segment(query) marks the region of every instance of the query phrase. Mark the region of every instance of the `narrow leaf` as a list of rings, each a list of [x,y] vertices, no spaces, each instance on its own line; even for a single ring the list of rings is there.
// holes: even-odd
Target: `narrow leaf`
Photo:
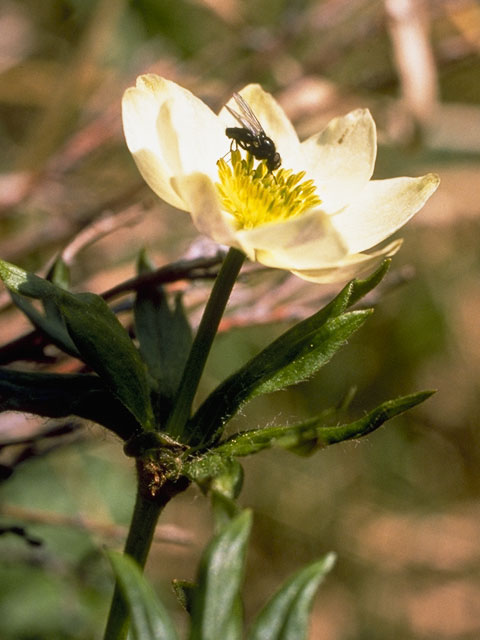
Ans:
[[[389,269],[391,264],[391,259],[385,259],[376,270],[365,279],[355,279],[351,281],[351,285],[350,295],[348,303],[349,307],[353,305],[375,288],[385,276]]]
[[[53,344],[66,353],[75,357],[79,358],[79,353],[69,335],[64,322],[58,313],[52,314],[50,310],[49,305],[44,303],[46,314],[42,315],[26,298],[12,291],[11,296],[14,303],[24,314],[29,319],[33,326],[48,338]]]
[[[173,590],[178,602],[181,606],[186,612],[191,613],[193,596],[196,586],[195,584],[189,581],[174,579],[172,582],[172,586]]]
[[[363,323],[371,311],[366,310],[347,313],[331,318],[326,314],[321,315],[319,327],[310,318],[289,330],[216,388],[205,401],[191,420],[191,440],[194,444],[207,445],[218,437],[226,423],[239,409],[244,403],[260,394],[273,392],[305,380],[330,360],[334,354]]]
[[[88,374],[79,374],[75,375],[32,372],[22,372],[1,368],[0,373],[0,411],[19,411],[52,418],[60,418],[72,415],[91,420],[108,428],[125,440],[132,436],[138,425],[131,414],[107,389],[99,377]]]
[[[215,468],[220,470],[225,459],[232,457],[247,456],[268,448],[283,448],[299,454],[311,453],[318,449],[347,440],[365,436],[382,426],[386,421],[421,403],[430,397],[434,392],[430,390],[409,395],[385,402],[357,421],[337,426],[325,426],[323,414],[303,422],[288,426],[281,426],[250,430],[236,434],[201,457],[186,463],[184,470],[192,480],[197,480],[197,476],[201,477],[205,472],[214,472]]]
[[[330,553],[317,562],[299,571],[283,585],[280,589],[266,605],[258,615],[248,635],[248,640],[306,640],[309,622],[309,618],[314,596],[319,585],[323,580],[325,576],[333,567],[335,560],[335,554]]]
[[[140,344],[140,351],[152,377],[157,381],[160,393],[170,398],[174,396],[177,388],[190,350],[192,339],[192,332],[180,297],[175,298],[175,307],[171,310],[165,290],[160,285],[150,284],[141,287],[137,292],[134,309],[136,334]],[[153,269],[142,253],[139,262],[139,273],[151,272]]]
[[[139,354],[122,325],[103,299],[91,293],[72,294],[46,280],[0,260],[0,276],[8,288],[14,293],[41,300],[47,309],[55,307],[62,316],[69,334],[82,360],[101,376],[112,393],[123,403],[142,426],[147,429],[153,428],[153,414],[150,401],[150,395],[145,368]]]
[[[54,303],[55,287],[52,283],[7,262],[0,260],[0,277],[4,282],[11,294],[13,302],[29,319],[35,327],[45,335],[57,346],[68,354],[78,357],[78,352],[70,337],[57,308]],[[23,296],[29,297],[41,300],[46,312],[44,316],[29,302]],[[54,269],[51,276],[56,274]]]
[[[92,293],[69,294],[65,292],[59,297],[58,304],[69,332],[83,360],[104,379],[107,386],[131,412],[145,429],[153,429],[153,415],[150,400],[150,393],[144,365],[137,350],[133,344],[126,331],[103,299]]]
[[[25,296],[40,299],[53,295],[54,286],[49,282],[6,261],[0,260],[0,277],[3,281],[9,290]]]
[[[221,533],[216,535],[210,543],[202,556],[198,573],[197,586],[194,592],[192,612],[191,632],[188,640],[224,640],[232,637],[232,617],[236,618],[234,628],[237,628],[239,609],[238,600],[244,572],[244,566],[247,544],[251,527],[251,515],[250,511],[245,511],[229,523]]]
[[[345,335],[341,337],[341,321],[337,326],[338,332],[336,341],[333,335],[335,325],[330,325],[326,331],[329,336],[325,335],[324,352],[317,341],[318,353],[311,349],[308,357],[303,360],[303,356],[308,354],[308,339],[331,320],[343,315],[347,308],[371,291],[382,279],[390,267],[390,260],[385,260],[376,271],[364,280],[351,280],[332,301],[319,311],[291,328],[216,388],[201,406],[190,422],[190,441],[201,446],[215,441],[227,423],[245,402],[257,395],[277,390],[300,381],[311,375],[327,362],[348,337],[363,322],[358,315],[359,325],[351,327],[350,334],[344,325]],[[299,348],[296,354],[294,344]]]
[[[70,289],[70,269],[66,262],[65,262],[60,254],[55,260],[47,275],[47,280],[60,287],[63,289],[68,290]]]
[[[61,289],[68,291],[70,287],[70,272],[68,267],[61,257],[60,255],[55,261],[47,275],[47,280]],[[46,319],[51,323],[63,328],[70,342],[72,342],[66,329],[63,318],[57,305],[55,299],[48,297],[43,297],[42,302],[45,312]],[[76,348],[72,345],[76,353]]]
[[[149,584],[145,579],[136,563],[128,556],[123,556],[117,553],[111,552],[108,555],[130,612],[133,640],[179,640],[169,614]]]

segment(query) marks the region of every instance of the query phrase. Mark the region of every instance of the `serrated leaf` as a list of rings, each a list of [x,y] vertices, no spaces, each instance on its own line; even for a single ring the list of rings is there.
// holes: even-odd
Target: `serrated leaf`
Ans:
[[[370,310],[346,313],[327,321],[321,328],[310,333],[295,342],[284,341],[269,352],[265,354],[263,365],[263,381],[253,389],[249,399],[262,394],[274,392],[306,380],[319,370],[363,323],[370,314]],[[276,350],[276,359],[280,367],[272,375],[271,371],[275,368],[273,355]],[[283,346],[283,353],[278,352]]]
[[[224,640],[232,637],[232,618],[234,618],[234,628],[238,627],[238,600],[241,586],[243,579],[246,548],[251,527],[251,515],[250,511],[244,511],[227,525],[223,531],[215,536],[203,553],[199,568],[197,583],[193,599],[191,629],[189,640]]]
[[[129,411],[107,390],[99,377],[88,374],[61,374],[30,372],[22,372],[6,369],[0,369],[0,411],[19,411],[52,418],[60,418],[74,415],[103,425],[125,440],[132,436],[138,425]]]
[[[138,289],[135,302],[134,311],[136,334],[140,344],[140,351],[152,377],[157,381],[160,393],[171,399],[175,394],[189,353],[192,341],[192,332],[180,296],[176,297],[174,308],[170,308],[169,301],[162,286],[149,284]],[[142,253],[139,263],[139,273],[151,272],[152,268]]]
[[[130,612],[131,622],[131,629],[134,640],[178,640],[178,636],[167,611],[151,587],[142,574],[137,564],[128,556],[110,552],[108,555]]]
[[[261,394],[273,392],[305,380],[319,370],[363,323],[371,311],[353,311],[332,318],[325,314],[319,318],[319,326],[309,318],[281,336],[215,389],[205,401],[191,420],[190,441],[200,446],[207,445],[216,439],[225,425],[244,403]]]
[[[0,276],[8,288],[15,293],[42,300],[45,305],[55,305],[63,318],[69,335],[80,355],[81,359],[100,375],[109,389],[127,408],[145,429],[153,429],[153,414],[150,402],[150,395],[145,368],[139,354],[122,325],[103,299],[91,293],[72,294],[53,284],[4,261],[0,261]]]
[[[333,300],[318,312],[291,328],[216,388],[204,402],[189,423],[189,437],[192,444],[200,446],[208,445],[218,438],[226,424],[245,402],[260,394],[275,391],[305,379],[316,371],[331,358],[334,353],[363,321],[365,317],[357,316],[358,326],[351,316],[336,324],[334,320],[344,314],[347,308],[356,302],[378,285],[388,271],[391,260],[385,260],[376,271],[364,280],[351,280]],[[325,336],[326,341],[322,348],[317,335],[315,343],[318,350],[308,348],[308,339],[328,323]],[[333,336],[336,327],[338,334]],[[297,344],[298,351],[294,352]]]
[[[258,615],[248,635],[248,640],[306,640],[308,630],[310,613],[314,595],[325,576],[333,567],[335,560],[335,554],[331,553],[315,563],[299,571],[283,585],[280,589],[266,605]]]
[[[435,391],[423,391],[384,402],[365,416],[353,422],[336,426],[325,426],[323,414],[297,424],[286,426],[270,427],[242,432],[233,436],[202,456],[185,464],[184,471],[195,481],[205,473],[214,472],[215,468],[220,469],[224,461],[232,457],[247,456],[268,448],[283,448],[303,455],[312,453],[318,449],[347,440],[365,436],[382,426],[386,421],[421,403],[430,397]]]

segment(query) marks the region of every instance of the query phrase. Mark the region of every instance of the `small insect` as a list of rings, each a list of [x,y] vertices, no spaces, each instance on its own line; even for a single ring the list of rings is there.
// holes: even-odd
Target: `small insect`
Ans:
[[[281,158],[271,138],[267,136],[259,121],[245,100],[237,93],[233,93],[233,97],[240,111],[239,114],[227,105],[226,108],[242,127],[227,127],[225,132],[227,136],[237,143],[241,148],[248,152],[258,160],[265,160],[268,170],[271,172],[280,167],[281,163]]]

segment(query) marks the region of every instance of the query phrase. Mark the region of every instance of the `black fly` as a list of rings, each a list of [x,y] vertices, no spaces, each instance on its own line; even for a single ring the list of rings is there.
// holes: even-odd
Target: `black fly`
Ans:
[[[239,114],[227,105],[225,106],[230,113],[242,126],[240,127],[227,127],[225,132],[227,136],[237,143],[241,148],[248,152],[258,160],[265,160],[268,170],[271,172],[280,167],[281,163],[281,159],[280,155],[276,150],[274,142],[266,134],[257,118],[245,100],[237,93],[233,93],[233,97],[239,109]]]

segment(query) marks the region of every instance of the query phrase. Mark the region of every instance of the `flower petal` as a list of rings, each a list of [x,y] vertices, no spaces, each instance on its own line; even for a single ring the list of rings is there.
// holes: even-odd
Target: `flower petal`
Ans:
[[[376,129],[374,121],[368,109],[357,109],[344,116],[333,119],[324,130],[303,142],[301,146],[308,176],[315,180],[319,195],[322,199],[326,211],[331,212],[336,211],[352,200],[370,179],[373,173],[376,155]]]
[[[183,209],[189,209],[172,187],[171,177],[197,172],[207,173],[213,180],[217,175],[216,160],[228,152],[228,140],[225,135],[223,124],[209,107],[187,90],[172,82],[153,74],[148,74],[137,78],[137,86],[126,90],[123,100],[123,121],[126,140],[142,175],[149,185],[160,197],[176,207]]]
[[[254,253],[256,260],[268,266],[289,269],[303,269],[314,268],[320,265],[327,265],[337,261],[346,255],[346,249],[341,239],[332,226],[328,217],[320,210],[313,210],[289,220],[277,223],[265,224],[249,230],[238,231],[236,235],[242,247],[247,254]]]
[[[213,181],[218,175],[217,160],[229,152],[229,142],[222,123],[216,114],[204,103],[187,90],[172,82],[168,82],[168,91],[165,91],[159,106],[156,124],[156,133],[161,142],[165,157],[173,175],[186,175],[197,172],[208,174]]]
[[[174,191],[170,183],[172,173],[165,159],[163,146],[157,134],[156,125],[159,107],[164,95],[164,91],[169,82],[153,74],[137,77],[137,86],[127,89],[124,94],[122,102],[122,112],[124,133],[128,147],[133,156],[139,170],[146,182],[159,197],[175,207],[186,210],[186,206]]]
[[[362,253],[350,255],[333,265],[311,270],[292,270],[293,274],[307,281],[318,283],[331,283],[348,281],[355,277],[362,277],[374,270],[375,267],[386,258],[393,256],[399,249],[403,241],[399,239],[377,251],[369,253]]]
[[[233,225],[229,215],[221,210],[217,190],[209,177],[201,173],[195,173],[187,176],[180,176],[172,180],[173,184],[187,205],[195,226],[200,232],[219,243],[240,248],[239,244],[236,240]]]
[[[295,169],[299,161],[299,151],[300,147],[298,137],[292,124],[281,107],[271,94],[266,92],[257,84],[249,84],[239,92],[248,104],[259,121],[267,136],[272,139],[282,158],[282,166]],[[219,116],[226,126],[240,126],[224,107],[220,112]],[[239,111],[233,98],[227,104],[235,111]]]
[[[438,176],[434,174],[429,174],[422,177],[416,178],[403,177],[369,182],[365,188],[359,195],[356,200],[338,214],[331,216],[331,222],[348,247],[350,253],[358,253],[370,248],[381,242],[401,227],[422,207],[438,186],[439,182]]]

